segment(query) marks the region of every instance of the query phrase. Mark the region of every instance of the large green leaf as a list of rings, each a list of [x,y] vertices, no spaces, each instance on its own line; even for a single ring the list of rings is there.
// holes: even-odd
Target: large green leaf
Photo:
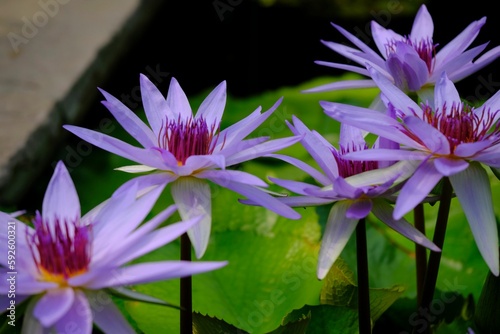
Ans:
[[[311,318],[310,320],[305,334],[315,334],[319,333],[324,334],[358,334],[358,316],[357,311],[351,308],[343,306],[323,305],[307,305],[299,309],[295,310],[288,314],[284,320],[285,323],[291,321],[296,321],[305,317]]]
[[[199,314],[215,317],[246,331],[254,333],[266,333],[277,328],[287,313],[306,304],[319,304],[319,296],[322,283],[316,279],[316,265],[320,234],[316,213],[313,209],[302,210],[303,218],[296,221],[290,221],[260,207],[245,206],[237,201],[240,196],[225,189],[217,189],[214,185],[214,192],[218,194],[213,199],[213,229],[209,247],[203,260],[228,260],[229,264],[221,269],[193,277],[193,307]],[[173,332],[178,329],[178,311],[147,304],[134,302],[127,304],[127,309],[145,333],[155,333],[158,328],[171,328]],[[178,280],[136,286],[136,290],[173,303],[178,299]],[[178,243],[174,243],[144,257],[140,261],[154,261],[178,256]]]
[[[320,297],[321,304],[326,304],[336,306],[345,306],[357,311],[358,305],[358,290],[353,273],[343,259],[339,258],[335,262],[325,278]],[[395,286],[388,288],[369,288],[370,306],[370,314],[373,322],[375,321],[403,294],[404,290],[401,286]]]

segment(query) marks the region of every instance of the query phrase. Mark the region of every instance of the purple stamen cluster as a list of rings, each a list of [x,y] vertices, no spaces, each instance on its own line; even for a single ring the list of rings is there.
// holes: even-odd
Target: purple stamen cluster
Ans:
[[[49,226],[43,219],[38,212],[33,221],[35,229],[33,233],[26,235],[28,244],[30,247],[31,253],[40,273],[44,275],[48,275],[53,279],[61,279],[66,280],[73,276],[87,271],[91,255],[91,225],[81,226],[78,225],[79,221],[58,221],[57,218],[52,230]]]
[[[436,50],[437,44],[433,44],[432,39],[428,38],[424,40],[414,41],[407,37],[402,41],[394,41],[386,46],[387,51],[387,55],[391,54],[396,52],[396,46],[397,42],[402,42],[414,48],[414,49],[422,60],[424,61],[427,66],[428,72],[432,74],[433,70],[435,61]]]
[[[425,40],[421,40],[417,42],[413,42],[407,38],[406,43],[414,48],[422,60],[426,63],[429,73],[433,73],[434,61],[435,63],[436,48],[437,44],[433,44],[432,40],[429,38]]]
[[[339,176],[344,178],[362,173],[363,172],[376,169],[378,168],[378,161],[355,161],[346,159],[341,156],[344,154],[357,151],[368,149],[368,145],[356,145],[352,143],[346,147],[341,145],[340,146],[340,151],[332,150],[333,155],[337,163],[338,167]]]
[[[488,109],[483,109],[481,113],[475,113],[473,107],[463,103],[458,104],[453,104],[449,111],[445,104],[440,112],[436,112],[428,105],[423,105],[423,120],[437,129],[446,136],[450,144],[451,153],[452,153],[458,144],[465,143],[471,143],[490,139],[494,144],[500,140],[500,124],[494,124],[496,117],[500,110],[493,112]]]
[[[188,157],[195,155],[207,155],[212,154],[215,147],[216,140],[212,140],[218,137],[218,128],[215,124],[208,126],[205,119],[201,117],[195,118],[190,117],[187,121],[183,121],[180,118],[176,120],[166,120],[165,125],[159,133],[158,142],[159,146],[171,152],[176,158],[179,165],[184,165]]]

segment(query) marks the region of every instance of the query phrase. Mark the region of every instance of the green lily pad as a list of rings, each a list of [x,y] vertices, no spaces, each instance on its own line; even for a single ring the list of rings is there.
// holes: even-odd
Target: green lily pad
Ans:
[[[245,206],[236,200],[241,196],[221,188],[217,195],[213,200],[213,230],[209,246],[203,260],[226,260],[230,263],[220,270],[193,276],[193,307],[195,311],[208,316],[222,319],[229,324],[246,331],[254,333],[267,333],[279,327],[284,316],[292,310],[307,304],[319,304],[319,296],[322,284],[316,277],[316,267],[319,244],[319,228],[315,211],[311,209],[304,209],[302,220],[290,221],[260,207]],[[158,328],[171,328],[173,332],[178,329],[179,311],[143,303],[127,302],[126,308],[144,333],[155,333]],[[178,280],[173,280],[134,287],[138,291],[175,304],[178,299]],[[178,243],[173,243],[162,249],[144,256],[140,261],[155,261],[178,256]]]

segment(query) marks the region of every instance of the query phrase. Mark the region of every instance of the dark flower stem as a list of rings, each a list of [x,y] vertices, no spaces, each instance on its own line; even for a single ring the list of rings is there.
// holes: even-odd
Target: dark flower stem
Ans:
[[[450,209],[453,189],[448,178],[446,176],[443,180],[440,202],[433,240],[434,244],[441,249],[441,252],[430,251],[429,260],[425,278],[419,310],[419,315],[426,325],[424,333],[429,333],[430,329],[430,325],[427,318],[425,318],[423,314],[427,314],[433,299],[438,275],[445,236]],[[422,333],[421,329],[418,333]],[[415,327],[414,332],[417,331]],[[420,324],[423,322],[417,322]]]
[[[371,329],[370,300],[369,295],[369,280],[368,267],[367,250],[366,227],[365,219],[363,218],[358,223],[356,230],[356,241],[357,263],[358,293],[358,312],[359,334],[371,334]]]
[[[187,276],[180,279],[180,309],[181,307],[180,316],[180,334],[192,334],[192,276]],[[181,261],[191,261],[191,242],[186,232],[181,237],[180,241],[181,253]]]
[[[422,291],[424,283],[426,273],[427,265],[427,252],[425,247],[419,244],[415,244],[416,268],[417,302],[419,306],[422,299]],[[415,207],[414,212],[414,222],[415,228],[419,231],[425,236],[425,220],[423,203],[420,203]]]

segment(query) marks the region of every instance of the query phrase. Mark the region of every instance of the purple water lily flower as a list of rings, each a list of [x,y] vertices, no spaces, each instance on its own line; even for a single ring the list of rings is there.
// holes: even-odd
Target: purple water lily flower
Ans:
[[[443,177],[448,177],[467,218],[478,247],[493,274],[499,275],[499,258],[497,228],[493,207],[490,180],[482,164],[495,168],[500,168],[500,126],[498,122],[500,115],[500,92],[496,93],[480,107],[474,108],[461,101],[460,97],[454,85],[444,71],[435,87],[434,101],[419,105],[373,68],[368,69],[384,95],[388,108],[393,109],[398,116],[397,120],[382,114],[378,111],[332,102],[320,102],[326,113],[337,120],[387,138],[403,145],[401,150],[383,149],[375,149],[350,153],[345,157],[354,160],[376,159],[393,161],[414,160],[422,162],[414,173],[401,189],[395,205],[394,218],[398,219],[414,208],[426,197]]]
[[[131,191],[111,198],[81,217],[79,198],[69,174],[63,163],[58,162],[45,194],[41,213],[37,212],[33,221],[34,229],[6,213],[0,212],[0,249],[3,255],[0,259],[2,277],[15,277],[15,297],[7,293],[11,289],[10,282],[4,278],[0,282],[0,307],[3,313],[13,302],[28,302],[23,324],[23,333],[42,333],[51,329],[59,333],[66,333],[69,328],[80,333],[92,333],[93,322],[105,333],[135,333],[111,298],[111,294],[117,294],[132,299],[164,304],[161,300],[129,290],[126,286],[177,278],[210,271],[223,267],[228,262],[192,262],[174,261],[144,262],[136,264],[127,264],[131,261],[172,241],[199,222],[200,217],[158,228],[177,209],[173,204],[145,223],[141,224],[150,211],[164,188],[159,186],[146,192],[138,193],[138,187],[131,187]],[[15,263],[8,258],[6,254],[15,254]],[[14,246],[15,252],[8,252]]]
[[[322,41],[323,44],[339,54],[356,63],[360,66],[320,61],[316,64],[349,71],[370,77],[370,73],[366,68],[366,64],[379,70],[383,75],[404,91],[420,92],[427,86],[434,86],[443,71],[447,72],[450,80],[456,82],[483,68],[497,58],[500,54],[500,46],[495,47],[476,59],[485,49],[488,43],[483,44],[467,50],[476,37],[486,21],[486,17],[473,22],[450,42],[442,47],[436,44],[433,40],[434,24],[426,6],[422,5],[416,15],[411,32],[408,36],[404,36],[382,26],[375,21],[371,21],[371,32],[379,54],[358,38],[341,27],[332,23],[335,28],[352,43],[355,47],[327,41]],[[356,88],[377,87],[376,83],[370,79],[347,80],[324,85],[307,90],[307,92],[315,92]]]
[[[143,147],[136,147],[117,139],[98,132],[66,124],[64,128],[81,138],[101,148],[141,164],[137,166],[127,166],[118,169],[128,172],[152,172],[134,179],[143,187],[154,185],[171,183],[171,192],[183,220],[201,215],[205,218],[188,232],[198,259],[202,257],[208,245],[211,227],[211,194],[209,184],[204,180],[209,180],[223,187],[230,189],[259,203],[282,216],[292,219],[298,219],[300,215],[257,187],[268,187],[263,180],[246,172],[226,169],[227,166],[235,165],[286,148],[301,139],[297,137],[282,138],[271,140],[267,137],[245,138],[269,117],[281,103],[282,97],[268,110],[261,114],[261,106],[244,119],[221,131],[219,129],[226,101],[226,81],[222,82],[207,96],[194,116],[187,98],[176,79],[172,78],[166,99],[145,75],[141,75],[140,80],[143,103],[149,127],[134,113],[109,93],[101,90],[106,100],[102,102],[119,122]],[[128,188],[128,183],[116,191],[120,192]]]
[[[318,279],[323,279],[344,248],[360,219],[367,217],[370,212],[390,227],[411,240],[435,251],[440,251],[436,246],[404,219],[392,219],[392,206],[389,199],[395,191],[394,185],[403,180],[415,170],[415,163],[406,161],[383,168],[378,168],[378,161],[348,161],[341,156],[347,152],[365,150],[367,145],[360,130],[350,126],[342,125],[340,134],[339,149],[335,148],[323,137],[319,133],[309,130],[298,118],[294,117],[293,124],[287,123],[295,135],[304,136],[301,142],[322,170],[322,172],[298,159],[273,153],[269,156],[283,160],[297,167],[307,173],[316,180],[319,185],[315,185],[299,181],[270,178],[273,182],[299,195],[278,198],[284,203],[293,207],[313,206],[334,203],[329,214],[321,245],[317,273]]]

